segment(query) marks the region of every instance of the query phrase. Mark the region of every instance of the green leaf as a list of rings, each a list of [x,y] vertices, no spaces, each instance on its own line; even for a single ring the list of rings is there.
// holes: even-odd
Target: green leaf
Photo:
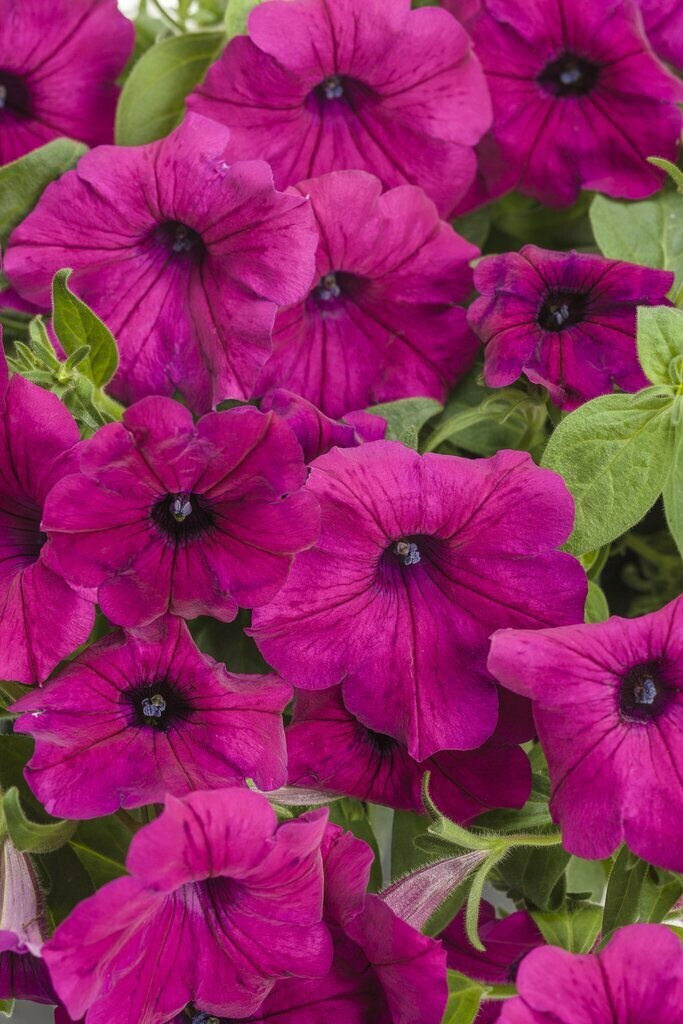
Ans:
[[[11,998],[7,999],[0,999],[0,1014],[6,1017],[11,1017],[13,1013],[15,1004],[15,1000]]]
[[[676,436],[671,467],[663,491],[664,508],[668,527],[683,558],[683,425],[679,424],[676,431]],[[683,404],[683,399],[679,396],[676,401]]]
[[[600,930],[602,918],[602,907],[591,904],[582,904],[578,906],[566,906],[557,911],[532,911],[533,918],[539,929],[548,943],[565,949],[571,952],[581,954],[589,952],[593,947]]]
[[[512,849],[506,857],[498,866],[498,871],[512,892],[540,910],[557,910],[562,902],[565,890],[564,873],[571,855],[559,846],[535,848],[524,847]]]
[[[433,417],[442,411],[442,406],[434,400],[426,398],[412,398],[376,405],[368,408],[368,412],[383,417],[387,423],[386,440],[402,440],[408,431],[415,431],[418,435],[423,426]]]
[[[59,138],[0,168],[0,246],[4,247],[13,229],[30,213],[48,184],[75,166],[79,159],[87,150],[87,146],[66,138]]]
[[[622,394],[608,395],[594,399],[568,415],[553,433],[541,463],[562,475],[573,496],[576,510],[574,530],[566,546],[574,554],[589,552],[616,538],[641,520],[652,506],[661,492],[668,474],[674,441],[674,429],[671,416],[673,397],[670,389],[652,387],[633,395]]]
[[[115,815],[78,823],[78,829],[70,841],[70,845],[88,872],[96,888],[126,873],[125,860],[132,836],[130,829]]]
[[[167,38],[150,48],[135,65],[123,88],[117,108],[115,136],[117,144],[127,146],[141,145],[162,138],[171,132],[182,119],[187,95],[200,82],[225,40],[223,32],[196,32]]]
[[[602,930],[603,944],[616,929],[625,925],[639,921],[640,894],[646,878],[648,864],[634,855],[624,846],[620,851],[614,863],[608,882],[603,913]]]
[[[670,161],[663,158],[655,157],[648,157],[646,161],[666,172],[676,186],[679,193],[683,193],[683,172],[680,168]]]
[[[610,615],[608,603],[604,592],[598,584],[591,580],[588,580],[588,589],[585,607],[585,622],[592,623],[602,622],[608,619]]]
[[[391,878],[396,879],[426,864],[428,859],[425,853],[417,848],[415,840],[426,833],[430,821],[423,815],[419,815],[413,812],[395,811],[393,823],[391,851]]]
[[[596,242],[604,256],[656,268],[673,270],[676,275],[676,288],[680,285],[683,274],[683,197],[672,191],[663,191],[653,198],[636,202],[611,199],[600,195],[594,198],[590,212],[590,218]]]
[[[52,290],[53,306],[53,326],[55,333],[67,355],[72,356],[78,352],[80,356],[80,371],[97,387],[103,387],[113,376],[118,366],[119,357],[116,343],[110,331],[85,303],[75,296],[68,286],[68,279],[72,271],[65,269],[57,272],[53,280]],[[80,351],[84,346],[89,348],[89,354],[85,359]]]
[[[18,851],[25,853],[49,853],[63,847],[78,827],[76,822],[55,819],[51,824],[36,823],[27,818],[22,808],[17,787],[12,787],[3,795],[2,810],[9,837]]]
[[[443,1020],[443,1024],[472,1024],[477,1016],[482,998],[489,989],[485,986],[457,972],[448,970],[448,982],[449,994],[447,1006]]]
[[[224,23],[228,40],[238,35],[242,35],[247,33],[247,25],[249,16],[253,8],[259,5],[264,0],[228,0]]]
[[[34,820],[49,822],[49,817],[26,783],[24,775],[24,768],[33,753],[34,745],[33,739],[26,735],[12,733],[0,735],[0,787],[4,792],[15,786],[19,791],[23,806]]]
[[[39,857],[38,862],[46,876],[45,893],[48,908],[55,926],[67,917],[78,903],[93,894],[94,888],[91,878],[79,859],[68,844],[56,851]]]
[[[6,707],[12,704],[26,694],[30,693],[33,688],[9,681],[0,681],[0,701]]]
[[[683,364],[683,310],[673,307],[639,307],[637,311],[637,343],[639,360],[646,375],[653,384],[678,385],[682,382],[681,371]]]

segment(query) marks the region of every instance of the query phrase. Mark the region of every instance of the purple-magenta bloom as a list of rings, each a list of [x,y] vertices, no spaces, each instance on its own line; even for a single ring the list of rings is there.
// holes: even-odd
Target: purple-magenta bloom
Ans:
[[[133,47],[135,26],[119,12],[115,0],[0,0],[0,164],[8,163],[60,136],[67,136],[94,145],[113,141],[114,114],[119,91],[115,81],[122,71]]]
[[[665,926],[656,924],[636,924],[619,929],[598,955],[573,954],[554,946],[545,946],[531,951],[522,961],[517,976],[518,997],[505,1001],[498,1024],[635,1024],[680,1024],[683,1004],[683,949],[677,935]]]
[[[433,8],[411,10],[410,0],[296,0],[261,4],[249,16],[249,37],[235,37],[188,101],[188,107],[230,126],[236,153],[242,158],[264,157],[272,166],[278,188],[335,170],[360,169],[373,173],[387,188],[408,183],[422,186],[443,214],[448,214],[467,190],[475,174],[474,146],[491,124],[490,99],[482,71],[465,30],[444,12]]]
[[[287,980],[278,982],[258,1012],[249,1019],[249,1024],[319,1024],[333,1020],[339,1024],[440,1024],[446,1004],[447,992],[445,955],[438,942],[425,936],[402,920],[378,896],[366,894],[373,853],[366,844],[335,826],[329,826],[322,845],[325,864],[325,921],[330,929],[334,944],[334,958],[331,970],[324,978],[313,980]]]
[[[539,738],[547,757],[552,790],[550,807],[553,818],[561,824],[564,848],[580,857],[601,859],[611,855],[623,841],[643,860],[674,871],[683,871],[683,672],[683,596],[660,610],[631,620],[614,617],[605,622],[532,631],[505,630],[494,634],[488,665],[494,676],[505,686],[532,699]]]
[[[491,90],[495,118],[490,138],[479,148],[480,168],[493,195],[514,187],[551,207],[573,203],[582,188],[638,200],[658,191],[664,180],[663,172],[646,161],[653,153],[676,162],[681,130],[680,102],[683,98],[683,86],[654,55],[648,43],[637,6],[629,0],[524,0],[482,0],[482,13],[468,25]]]
[[[317,238],[309,203],[301,196],[275,192],[270,169],[262,160],[236,162],[227,129],[205,118],[191,114],[168,138],[141,147],[102,147],[84,156],[77,167],[49,186],[33,211],[13,233],[5,258],[5,271],[23,298],[48,309],[51,280],[58,268],[69,267],[74,271],[70,284],[112,330],[120,350],[120,367],[110,390],[126,403],[151,394],[182,393],[194,411],[204,412],[225,398],[249,399],[257,374],[271,351],[271,332],[276,306],[298,301],[306,292],[313,276]]]
[[[320,849],[327,815],[326,810],[307,814],[278,826],[276,815],[265,798],[251,791],[234,788],[192,794],[180,800],[170,796],[161,815],[134,836],[125,863],[131,875],[108,883],[73,910],[42,949],[56,990],[74,1020],[88,1011],[88,1024],[129,1024],[133,1021],[163,1024],[192,1001],[219,1017],[245,1017],[256,1010],[278,977],[323,977],[330,967],[331,945],[328,929],[322,922],[323,892],[323,863]]]
[[[46,499],[53,485],[74,468],[73,447],[81,438],[75,421],[56,396],[14,374],[10,381],[5,357],[0,351],[0,678],[33,684],[43,682],[58,662],[86,640],[94,622],[94,606],[76,594],[61,577],[49,567],[47,538],[40,524]]]
[[[529,797],[531,789],[531,771],[527,756],[519,746],[496,734],[476,750],[440,752],[422,762],[415,761],[404,746],[390,736],[368,729],[343,706],[341,686],[315,692],[297,691],[292,722],[286,733],[290,785],[319,788],[404,810],[423,812],[422,785],[425,772],[430,772],[430,796],[442,813],[453,820],[465,822],[487,810],[503,807],[521,808]]]
[[[534,630],[544,625],[582,621],[586,585],[584,572],[574,557],[555,551],[571,531],[574,504],[560,476],[536,467],[526,453],[502,451],[490,459],[475,460],[432,454],[421,456],[398,442],[379,441],[348,449],[335,449],[313,462],[307,488],[321,503],[322,529],[317,545],[296,558],[289,579],[270,605],[255,612],[253,633],[266,660],[289,682],[303,689],[324,689],[342,682],[344,704],[366,727],[399,740],[420,762],[439,750],[469,749],[482,745],[494,731],[498,715],[497,689],[485,666],[491,632],[507,624]]]
[[[126,634],[119,630],[83,653],[45,687],[20,699],[11,709],[21,715],[14,728],[35,737],[35,751],[25,770],[28,783],[50,814],[73,819],[96,817],[118,810],[163,801],[166,792],[178,796],[196,790],[246,784],[251,777],[260,790],[274,790],[287,782],[286,753],[282,714],[292,691],[275,676],[234,675],[197,649],[183,621],[170,616],[143,630]]]
[[[362,410],[347,413],[341,421],[331,419],[325,415],[312,403],[286,389],[275,389],[267,393],[259,404],[262,412],[272,411],[285,420],[295,435],[303,451],[304,460],[307,464],[321,455],[325,454],[333,447],[355,447],[368,441],[384,439],[387,424],[383,418]]]
[[[195,425],[188,409],[171,399],[150,397],[125,410],[122,423],[106,425],[81,446],[79,471],[61,481],[48,498],[42,523],[50,538],[51,563],[76,586],[89,589],[109,619],[123,626],[145,625],[167,612],[190,619],[204,613],[231,622],[240,606],[252,607],[269,602],[286,580],[294,554],[314,543],[318,533],[318,511],[315,498],[301,489],[307,476],[301,449],[289,427],[273,413],[264,414],[249,406],[208,414]]]
[[[22,954],[4,950],[0,955],[0,1000],[22,999],[48,1005],[57,1003],[58,999],[52,985],[47,967],[42,958],[26,953]]]
[[[501,919],[496,918],[495,908],[486,901],[481,901],[479,913],[478,931],[486,952],[480,952],[472,946],[466,933],[464,908],[439,936],[446,951],[448,967],[478,981],[495,985],[514,984],[522,960],[532,949],[545,944],[545,940],[528,911],[516,911]],[[484,1000],[475,1019],[476,1024],[493,1024],[499,1020],[504,1002],[500,1000]]]
[[[564,254],[526,245],[518,252],[487,256],[478,263],[474,276],[475,286],[483,294],[469,307],[468,320],[485,345],[484,379],[490,387],[505,387],[524,373],[530,381],[546,387],[554,404],[568,411],[599,395],[612,393],[616,385],[626,391],[636,391],[648,384],[638,361],[636,345],[636,312],[638,306],[668,304],[666,296],[673,284],[673,273],[573,251]]]
[[[679,69],[683,68],[683,0],[638,0],[648,38],[652,47],[659,56]]]
[[[313,402],[328,416],[337,417],[372,404],[422,394],[442,401],[451,385],[472,365],[478,346],[461,305],[473,290],[470,262],[480,251],[455,233],[420,189],[406,185],[383,193],[380,180],[362,171],[343,171],[300,183],[292,192],[310,198],[320,235],[315,278],[305,299],[277,313],[273,335],[273,353],[261,372],[256,388],[258,393],[273,387],[287,387]]]

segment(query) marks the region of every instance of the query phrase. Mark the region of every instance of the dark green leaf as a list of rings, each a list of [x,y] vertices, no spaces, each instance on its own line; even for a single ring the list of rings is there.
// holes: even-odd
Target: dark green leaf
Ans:
[[[66,138],[59,138],[0,168],[0,245],[4,248],[13,229],[30,213],[48,184],[75,166],[78,160],[87,150],[87,146]]]
[[[86,869],[68,843],[55,852],[38,857],[37,860],[44,873],[46,881],[46,900],[54,925],[57,925],[68,916],[75,906],[94,892],[94,886]]]
[[[136,64],[125,84],[119,100],[116,117],[116,141],[118,145],[131,146],[140,145],[157,140],[169,134],[182,119],[187,95],[200,82],[225,40],[223,32],[200,32],[173,36],[163,40],[149,49]]]
[[[109,881],[126,873],[125,860],[132,835],[131,831],[115,814],[107,817],[79,823],[77,831],[71,840],[70,845],[86,868],[95,886],[99,887]]]
[[[448,978],[449,996],[443,1024],[472,1024],[477,1016],[482,998],[489,988],[457,972],[448,970]]]
[[[80,371],[97,387],[103,387],[113,376],[118,366],[118,352],[116,344],[110,331],[85,303],[75,296],[68,286],[68,281],[71,271],[66,269],[58,271],[54,278],[52,287],[53,305],[53,326],[58,339],[68,356],[74,354],[85,346],[89,349],[89,356],[80,361]]]
[[[20,734],[1,734],[0,739],[0,788],[5,791],[15,786],[19,791],[22,803],[27,812],[33,820],[45,822],[49,822],[49,817],[40,803],[33,794],[24,778],[24,768],[33,753],[34,742],[31,737]]]
[[[415,842],[416,838],[425,834],[429,824],[429,819],[423,815],[419,815],[412,812],[395,811],[394,815],[391,854],[391,879],[397,879],[423,865],[429,861],[427,855],[416,847]]]
[[[531,848],[527,847],[512,849],[498,867],[499,874],[512,892],[540,910],[556,910],[561,904],[565,893],[564,874],[571,855],[558,846],[540,848]]]
[[[37,823],[28,819],[22,808],[17,787],[11,787],[4,795],[2,802],[2,811],[9,836],[16,849],[23,853],[50,853],[62,847],[69,839],[77,827],[77,822],[61,820],[52,820],[49,824]]]
[[[640,916],[640,894],[647,875],[648,865],[634,855],[624,846],[620,851],[614,863],[608,882],[603,915],[602,929],[603,943],[618,928],[638,921]]]

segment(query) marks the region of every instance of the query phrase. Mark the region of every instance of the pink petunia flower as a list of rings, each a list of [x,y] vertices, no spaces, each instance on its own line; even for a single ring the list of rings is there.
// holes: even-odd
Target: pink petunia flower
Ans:
[[[25,770],[28,783],[50,814],[74,819],[95,817],[163,800],[166,793],[180,796],[193,790],[245,784],[250,777],[262,791],[275,789],[287,782],[286,753],[282,714],[292,691],[275,676],[234,675],[197,649],[183,620],[169,617],[142,631],[125,634],[119,630],[80,655],[46,687],[19,700],[11,709],[21,715],[13,729],[35,737],[35,750]]]
[[[273,353],[261,372],[256,388],[258,394],[272,387],[289,387],[318,406],[326,414],[335,418],[370,404],[417,395],[443,400],[450,386],[472,365],[478,346],[461,305],[472,291],[472,274],[468,263],[480,253],[440,219],[434,206],[421,190],[408,185],[383,193],[380,180],[361,171],[343,171],[300,183],[293,192],[310,198],[320,233],[316,276],[308,295],[300,302],[278,312],[273,330]]]
[[[387,424],[383,418],[363,410],[351,411],[340,421],[327,417],[312,403],[288,390],[280,388],[266,393],[259,406],[262,412],[272,411],[285,420],[295,435],[302,448],[304,460],[307,464],[333,447],[355,447],[368,441],[384,439]]]
[[[362,169],[375,174],[386,188],[407,183],[422,186],[442,213],[448,213],[471,184],[476,166],[473,148],[491,124],[491,107],[485,80],[466,31],[444,12],[430,7],[411,11],[410,0],[293,0],[260,4],[249,17],[249,37],[235,37],[188,101],[188,107],[230,126],[236,153],[245,158],[262,157],[272,165],[278,188],[335,170]]]
[[[526,453],[504,451],[489,459],[476,460],[429,454],[422,457],[398,442],[376,441],[351,449],[335,449],[314,462],[306,489],[321,502],[322,530],[317,546],[297,557],[288,581],[272,603],[254,613],[252,632],[265,658],[289,682],[303,689],[323,689],[342,682],[344,704],[366,727],[399,740],[420,761],[438,751],[478,747],[492,735],[499,714],[496,688],[485,666],[490,633],[506,624],[535,629],[544,625],[582,621],[586,585],[584,573],[576,559],[554,550],[571,532],[574,505],[561,477],[536,467]]]
[[[60,136],[68,136],[94,146],[113,141],[114,114],[119,91],[115,83],[134,46],[134,24],[120,13],[115,0],[0,0],[0,164],[8,163]]]
[[[167,138],[141,147],[100,148],[84,156],[76,168],[48,187],[33,211],[13,233],[5,258],[5,272],[24,299],[48,309],[52,276],[61,267],[73,268],[72,287],[110,327],[120,348],[120,365],[110,390],[126,403],[151,394],[182,393],[194,411],[204,412],[225,398],[249,399],[258,372],[271,351],[271,332],[276,306],[299,301],[312,281],[317,237],[309,204],[301,196],[276,193],[269,168],[262,160],[235,162],[227,129],[207,119],[192,114]]]
[[[323,977],[331,964],[331,944],[328,929],[321,921],[323,897],[323,866],[320,848],[328,812],[316,811],[278,826],[276,815],[263,796],[237,788],[195,793],[180,800],[169,797],[162,815],[134,836],[125,864],[131,875],[106,884],[74,909],[42,949],[56,990],[72,1019],[88,1013],[88,1024],[129,1024],[133,1021],[164,1024],[193,1000],[219,1017],[244,1017],[255,1011],[279,977]]]
[[[443,751],[420,763],[411,758],[404,746],[390,736],[368,729],[343,706],[341,686],[317,692],[297,691],[292,723],[286,731],[289,785],[320,788],[403,810],[423,812],[422,785],[425,772],[430,772],[430,795],[441,812],[453,820],[465,822],[487,810],[503,807],[521,808],[529,797],[531,789],[531,771],[527,756],[518,745],[508,742],[503,735],[497,734],[473,751]]]
[[[43,525],[50,538],[51,563],[76,586],[88,589],[111,621],[124,626],[144,625],[168,612],[190,619],[205,613],[227,622],[235,618],[239,606],[250,607],[269,602],[286,580],[294,554],[314,543],[318,532],[318,511],[314,497],[300,490],[307,477],[301,449],[289,427],[272,413],[264,414],[249,406],[205,415],[195,426],[189,410],[171,399],[149,397],[125,410],[122,423],[106,425],[81,446],[79,472],[64,479],[53,491],[45,507]]]
[[[334,941],[334,960],[330,971],[323,979],[279,981],[248,1024],[316,1024],[333,1020],[340,1024],[440,1024],[447,999],[445,955],[438,942],[425,936],[399,918],[377,895],[366,895],[373,852],[366,844],[335,826],[328,826],[323,843],[325,866],[325,919]]]
[[[615,385],[627,391],[637,391],[648,383],[638,361],[636,345],[636,311],[638,306],[667,304],[666,296],[674,281],[673,273],[577,252],[552,252],[529,244],[518,252],[484,257],[475,268],[475,285],[482,294],[469,308],[468,320],[485,345],[484,379],[490,387],[505,387],[524,373],[530,381],[546,387],[554,404],[568,411],[597,396],[613,392]]]
[[[579,955],[548,945],[531,951],[522,961],[516,979],[519,995],[504,1002],[498,1024],[612,1024],[616,1022],[657,1022],[663,1024],[680,1024],[683,1001],[683,951],[679,938],[665,926],[656,924],[636,924],[619,929],[599,955]]]
[[[53,485],[74,468],[73,446],[81,439],[76,423],[57,397],[15,374],[10,381],[4,355],[0,351],[0,678],[32,684],[42,682],[59,661],[87,639],[94,622],[94,607],[71,589],[64,580],[49,567],[47,538],[40,525],[46,499]]]
[[[646,32],[652,47],[660,57],[679,69],[683,68],[683,0],[637,0],[641,10]]]
[[[583,858],[609,857],[623,841],[644,860],[674,871],[683,871],[683,596],[658,611],[633,619],[611,618],[606,622],[524,632],[507,629],[493,636],[488,666],[500,683],[532,699],[539,737],[547,756],[552,790],[550,807],[553,818],[561,824],[564,848]]]
[[[683,86],[651,52],[636,5],[627,0],[484,0],[482,12],[469,26],[478,56],[486,73],[493,100],[494,124],[490,138],[479,150],[480,166],[490,191],[495,195],[514,187],[548,205],[561,206],[574,202],[582,188],[620,197],[640,200],[660,189],[664,173],[646,162],[654,154],[676,161],[681,130],[681,114],[677,105],[683,98]]]

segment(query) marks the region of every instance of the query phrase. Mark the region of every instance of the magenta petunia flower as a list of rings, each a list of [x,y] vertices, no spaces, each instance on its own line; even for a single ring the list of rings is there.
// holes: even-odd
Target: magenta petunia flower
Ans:
[[[506,387],[523,373],[533,382],[546,387],[554,404],[569,410],[597,396],[613,392],[615,386],[633,392],[648,385],[638,360],[636,345],[636,311],[638,306],[668,304],[666,296],[674,281],[672,273],[574,251],[566,253],[554,252],[527,245],[518,252],[485,257],[475,268],[475,285],[482,294],[469,308],[468,320],[485,345],[484,379],[490,387]]]
[[[41,527],[41,519],[46,498],[54,484],[74,469],[73,448],[80,438],[76,423],[57,397],[15,374],[10,381],[4,356],[0,351],[0,678],[38,684],[46,678],[58,662],[86,640],[94,622],[94,607],[71,589],[64,580],[49,567],[47,538]]]
[[[491,124],[491,105],[485,80],[465,29],[440,9],[411,10],[410,0],[297,0],[258,5],[249,16],[249,37],[235,37],[188,101],[188,107],[230,126],[236,153],[242,158],[262,157],[272,165],[278,188],[335,170],[360,169],[374,173],[386,188],[407,183],[422,186],[443,214],[449,213],[474,178],[476,162],[473,148]]]
[[[249,399],[257,374],[271,351],[271,332],[276,306],[296,302],[305,294],[313,276],[317,237],[309,204],[301,196],[276,193],[269,167],[262,161],[236,162],[226,128],[200,116],[189,116],[168,138],[140,147],[101,148],[84,156],[77,167],[47,188],[35,209],[13,233],[5,258],[5,272],[24,298],[48,309],[51,278],[63,266],[75,270],[70,285],[110,327],[120,348],[120,366],[110,389],[126,403],[148,395],[181,392],[195,411],[204,412],[225,398]]]
[[[441,6],[455,16],[461,23],[467,27],[468,23],[480,13],[482,0],[441,0]]]
[[[262,412],[272,411],[285,420],[294,433],[303,450],[304,460],[307,464],[334,447],[355,447],[367,441],[384,439],[387,424],[383,418],[363,410],[350,412],[340,421],[326,417],[314,404],[286,389],[275,389],[266,393],[259,406]]]
[[[681,115],[677,105],[683,98],[683,86],[654,55],[648,43],[637,6],[629,0],[523,0],[482,0],[483,11],[469,26],[477,54],[485,70],[492,95],[494,118],[491,140],[478,150],[483,176],[494,195],[513,186],[548,205],[559,206],[574,202],[582,188],[638,200],[660,189],[664,173],[646,162],[654,154],[676,161],[681,129]]]
[[[652,47],[659,56],[679,69],[683,68],[683,0],[638,0],[648,38]]]
[[[438,942],[425,936],[402,920],[377,896],[365,895],[368,884],[372,854],[366,844],[335,826],[328,826],[323,845],[325,861],[325,920],[330,929],[334,944],[334,958],[331,970],[324,978],[313,980],[285,980],[277,983],[258,1012],[249,1019],[249,1024],[317,1024],[332,1020],[343,1024],[440,1024],[446,1004],[447,992],[445,955]]]
[[[479,747],[494,731],[498,714],[497,690],[485,667],[490,633],[506,624],[536,629],[544,625],[582,621],[586,585],[584,573],[576,559],[554,550],[571,532],[574,505],[561,477],[535,466],[527,453],[504,451],[490,459],[475,460],[432,454],[422,456],[397,442],[377,441],[352,449],[335,449],[314,462],[306,489],[320,500],[323,530],[316,546],[296,559],[289,580],[270,605],[255,612],[253,633],[265,658],[287,681],[303,689],[323,689],[343,682],[344,705],[370,729],[399,740],[418,761],[438,751]]]
[[[577,955],[554,946],[545,946],[534,950],[522,961],[517,976],[518,996],[505,1002],[499,1020],[500,1024],[612,1024],[616,1022],[657,1022],[663,1024],[680,1024],[683,1001],[683,949],[677,935],[661,924],[636,924],[619,929],[599,955]]]
[[[302,301],[278,312],[274,326],[273,353],[260,374],[256,387],[258,394],[269,388],[285,386],[313,402],[326,414],[333,417],[379,402],[422,394],[443,401],[449,388],[472,364],[479,344],[467,325],[464,309],[454,303],[466,301],[472,291],[472,273],[468,264],[480,252],[440,219],[432,202],[417,187],[405,186],[383,193],[378,179],[361,171],[344,171],[300,183],[294,191],[310,198],[320,233],[316,277],[308,294]]]
[[[323,869],[320,847],[328,812],[316,811],[280,825],[264,796],[237,788],[195,793],[180,800],[169,797],[162,815],[135,835],[125,862],[131,876],[114,880],[80,903],[42,949],[56,990],[72,1019],[88,1013],[88,1024],[129,1024],[133,1021],[164,1024],[192,1000],[218,1016],[244,1017],[255,1011],[278,977],[323,977],[330,966],[331,946],[328,928],[322,923]]]
[[[75,586],[89,588],[109,619],[123,626],[143,625],[168,612],[190,619],[204,613],[231,622],[239,606],[250,607],[269,602],[286,580],[294,554],[313,543],[318,533],[318,511],[314,497],[300,490],[307,477],[301,449],[289,427],[276,416],[245,407],[205,415],[195,426],[189,410],[171,399],[150,397],[125,410],[122,423],[107,425],[81,446],[80,472],[63,479],[48,498],[42,523],[50,538],[51,563]]]
[[[485,952],[476,951],[468,939],[465,926],[465,908],[439,936],[446,951],[448,967],[486,984],[500,985],[514,983],[522,960],[532,949],[545,944],[545,940],[528,911],[514,911],[504,918],[497,920],[494,906],[483,900],[480,905],[478,929],[481,940],[485,947]],[[499,1020],[504,1002],[500,1000],[484,1000],[476,1017],[476,1024],[493,1024]]]
[[[613,617],[606,622],[524,632],[508,629],[493,636],[488,668],[502,684],[532,699],[539,737],[547,757],[551,783],[551,812],[562,828],[563,844],[568,851],[585,858],[607,858],[623,841],[644,860],[673,871],[683,871],[683,789],[676,783],[683,775],[683,596],[660,610],[636,619]]]
[[[59,817],[88,818],[112,813],[120,807],[135,807],[164,800],[166,792],[178,796],[194,790],[245,784],[250,777],[262,791],[275,789],[287,782],[286,753],[282,714],[292,690],[274,676],[233,675],[197,649],[183,620],[169,617],[135,634],[118,631],[81,654],[46,687],[19,700],[11,710],[21,715],[14,728],[35,737],[35,751],[25,770],[27,781],[49,813]]]
[[[66,136],[94,145],[113,141],[114,114],[119,90],[115,83],[133,49],[134,25],[118,11],[116,0],[0,0],[0,164],[10,162],[57,137]]]
[[[531,789],[531,772],[528,758],[521,748],[496,735],[473,751],[443,751],[420,763],[411,758],[406,748],[390,736],[368,729],[343,706],[341,686],[318,692],[297,691],[292,723],[286,732],[290,785],[311,786],[404,810],[423,812],[422,785],[425,772],[430,772],[430,796],[443,814],[456,821],[465,822],[487,810],[503,807],[521,808],[529,797]]]

